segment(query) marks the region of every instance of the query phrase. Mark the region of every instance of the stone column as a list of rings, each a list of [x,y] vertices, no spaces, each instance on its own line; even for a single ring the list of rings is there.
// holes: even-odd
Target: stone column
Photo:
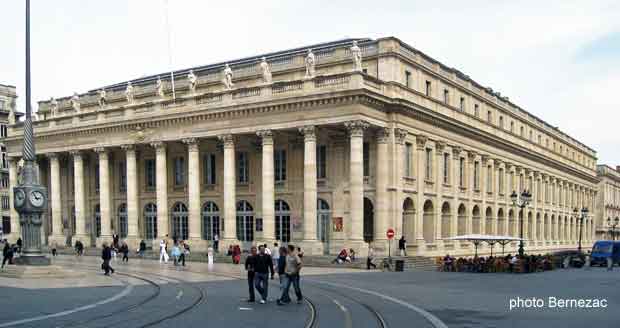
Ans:
[[[446,143],[438,140],[435,144],[435,153],[436,157],[435,164],[435,170],[436,198],[437,200],[435,206],[435,242],[440,249],[444,245],[440,242],[442,239],[442,224],[443,216],[442,218],[443,195],[443,178],[444,174],[442,166],[443,166],[443,159]]]
[[[451,209],[452,216],[451,229],[451,236],[458,236],[458,210],[459,206],[460,184],[459,176],[460,172],[460,161],[462,149],[461,147],[453,145],[452,147],[451,145],[452,151],[451,161],[452,165],[452,177],[451,182],[453,190],[453,199]],[[461,251],[456,246],[455,250]],[[456,245],[460,245],[458,242]]]
[[[271,130],[262,130],[257,132],[257,135],[261,138],[262,144],[262,206],[263,228],[263,240],[270,243],[275,239],[275,219],[274,208],[275,204],[274,187],[274,147],[273,134]],[[313,170],[315,178],[314,183],[315,193],[315,201],[312,207],[316,213],[316,168]],[[314,228],[316,220],[316,214],[311,221]],[[304,225],[307,221],[305,215],[304,217]]]
[[[218,138],[223,144],[224,148],[224,190],[223,194],[224,198],[224,242],[226,245],[221,245],[225,250],[228,244],[237,242],[236,231],[236,186],[235,163],[235,149],[234,138],[232,134],[219,135]]]
[[[420,135],[416,135],[416,149],[415,153],[416,165],[416,185],[417,195],[415,219],[415,235],[416,243],[418,246],[418,252],[422,252],[425,247],[425,242],[423,232],[424,201],[425,180],[426,176],[425,167],[425,159],[426,143],[428,139],[427,136],[419,134]]]
[[[481,218],[484,217],[484,220],[481,220],[480,225],[480,230],[479,230],[481,234],[492,234],[492,231],[486,231],[487,221],[493,218],[495,216],[492,212],[491,218],[487,217],[486,209],[487,199],[487,179],[491,179],[493,177],[488,176],[488,168],[489,154],[480,154],[480,173],[480,185],[479,187],[481,195],[482,203],[481,214]],[[486,245],[482,246],[486,248]]]
[[[157,216],[157,228],[158,240],[153,241],[155,249],[158,249],[159,245],[159,241],[169,234],[168,230],[169,226],[168,218],[169,214],[168,207],[168,194],[167,159],[166,144],[161,141],[156,141],[149,144],[155,149],[156,155],[156,194]]]
[[[468,151],[467,154],[466,175],[465,173],[467,183],[466,186],[467,190],[468,200],[466,232],[468,234],[473,234],[473,209],[475,205],[473,201],[474,189],[474,163],[477,156],[477,153],[473,151]],[[480,217],[482,217],[483,210],[481,208],[480,213]],[[473,251],[473,243],[471,246]]]
[[[364,213],[364,188],[363,159],[363,135],[365,130],[369,124],[363,121],[352,121],[344,123],[349,133],[350,139],[350,166],[349,191],[350,199],[349,208],[350,226],[348,239],[354,243],[360,243],[360,247],[363,241]]]
[[[66,240],[62,230],[62,220],[61,197],[60,167],[58,155],[57,153],[50,153],[48,156],[50,164],[50,190],[48,191],[50,199],[50,203],[52,218],[52,233],[48,240],[50,244],[56,243],[59,246],[64,245]],[[11,208],[13,207],[11,203]]]
[[[111,234],[111,196],[110,189],[109,166],[109,154],[108,150],[102,147],[93,149],[98,153],[99,163],[99,176],[100,192],[99,190],[100,203],[101,235],[97,241],[97,245],[99,248],[104,241],[109,241]]]
[[[200,171],[199,148],[199,144],[197,138],[186,138],[181,141],[186,144],[188,149],[188,213],[188,236],[192,244],[202,243],[201,232],[201,212],[200,189]]]
[[[126,188],[127,196],[127,218],[128,226],[126,242],[131,247],[136,247],[138,242],[138,225],[139,213],[138,184],[137,163],[135,146],[131,144],[121,146],[121,148],[126,151],[126,168],[127,190]]]
[[[376,208],[375,239],[380,249],[386,248],[388,247],[387,242],[386,232],[388,228],[393,228],[389,222],[389,206],[388,191],[387,191],[389,171],[388,164],[388,144],[390,136],[390,129],[386,128],[380,128],[376,134],[377,149],[376,162]]]
[[[18,185],[18,180],[17,176],[18,170],[17,163],[18,165],[18,158],[14,157],[9,157],[8,161],[9,163],[9,200],[11,229],[11,233],[5,238],[9,238],[11,242],[15,242],[19,238],[21,237],[21,232],[20,228],[19,215],[14,207],[14,203],[13,188]],[[60,245],[64,245],[64,243]]]
[[[86,224],[85,193],[83,160],[81,151],[72,151],[74,166],[74,196],[76,224],[75,231],[75,239],[72,241],[80,240],[85,245],[90,245],[90,234],[87,233],[85,228]]]
[[[393,129],[394,135],[394,161],[395,165],[393,166],[394,170],[394,185],[396,188],[395,196],[392,203],[393,204],[392,215],[394,222],[395,235],[394,239],[399,239],[400,237],[405,235],[403,224],[403,191],[404,185],[403,181],[405,160],[404,161],[406,151],[405,148],[405,140],[408,134],[407,130],[399,128]]]

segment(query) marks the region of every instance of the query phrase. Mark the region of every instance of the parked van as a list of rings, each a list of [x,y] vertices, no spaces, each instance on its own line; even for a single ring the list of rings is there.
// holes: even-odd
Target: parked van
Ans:
[[[601,266],[607,266],[607,257],[612,257],[614,264],[620,264],[620,241],[610,241],[597,241],[593,246],[591,257],[591,265],[599,264]]]

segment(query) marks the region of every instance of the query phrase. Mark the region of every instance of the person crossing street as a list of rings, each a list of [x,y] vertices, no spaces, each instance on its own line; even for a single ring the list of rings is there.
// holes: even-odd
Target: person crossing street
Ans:
[[[269,273],[271,273],[271,279],[274,279],[274,269],[272,260],[271,256],[266,253],[264,245],[259,246],[259,251],[255,258],[255,272],[254,281],[255,287],[261,296],[260,304],[266,304],[268,297],[268,287]]]

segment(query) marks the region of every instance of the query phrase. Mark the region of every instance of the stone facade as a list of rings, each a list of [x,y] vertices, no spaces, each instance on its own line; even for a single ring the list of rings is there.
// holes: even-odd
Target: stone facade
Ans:
[[[5,237],[13,238],[19,230],[19,226],[12,224],[10,219],[12,204],[10,200],[9,177],[9,163],[7,155],[7,149],[3,141],[7,137],[9,121],[14,123],[15,119],[16,89],[14,86],[0,84],[0,227]]]
[[[386,228],[392,228],[407,239],[410,255],[472,254],[472,244],[448,241],[444,238],[469,233],[518,235],[518,219],[523,217],[527,250],[542,251],[576,247],[578,230],[571,210],[579,205],[594,208],[597,184],[595,151],[522,109],[500,95],[395,38],[343,40],[219,64],[193,68],[196,79],[191,87],[187,72],[176,73],[174,100],[168,73],[131,81],[131,93],[126,82],[105,87],[104,102],[100,90],[40,103],[35,129],[41,179],[50,189],[51,201],[47,229],[48,239],[64,243],[69,237],[97,245],[114,231],[134,245],[141,239],[154,240],[173,234],[190,240],[193,249],[204,249],[216,230],[222,245],[280,241],[303,245],[307,254],[335,253],[343,247],[354,248],[363,255],[370,241],[379,252],[387,252]],[[509,200],[511,190],[531,189],[534,201],[521,215]],[[23,130],[19,123],[10,127],[9,154],[17,157]],[[585,245],[594,238],[593,219],[585,220]],[[270,79],[264,78],[263,56],[270,66]],[[352,55],[353,41],[357,41],[362,57]],[[514,252],[516,245],[507,245],[506,250]],[[490,252],[485,246],[479,252]]]
[[[612,233],[615,229],[615,237],[617,240],[620,233],[620,224],[616,225],[614,230],[612,226],[616,223],[616,218],[620,223],[620,175],[619,166],[615,169],[606,165],[597,165],[597,171],[600,182],[598,186],[598,195],[596,213],[596,239],[613,239]]]

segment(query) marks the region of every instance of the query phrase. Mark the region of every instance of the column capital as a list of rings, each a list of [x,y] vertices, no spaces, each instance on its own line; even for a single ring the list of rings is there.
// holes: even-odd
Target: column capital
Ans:
[[[304,137],[304,141],[312,141],[316,140],[316,127],[313,125],[305,125],[307,126],[299,127],[298,130]]]
[[[103,154],[107,154],[109,151],[109,149],[104,147],[97,147],[93,148],[93,151],[99,154],[99,155]]]
[[[83,153],[83,151],[81,150],[70,150],[69,152],[74,158],[77,157],[81,157],[81,156]]]
[[[451,147],[452,149],[452,153],[455,158],[459,158],[461,153],[463,149],[462,147],[456,145],[452,145]]]
[[[419,134],[417,135],[416,136],[416,143],[417,149],[423,149],[425,148],[428,137],[424,135],[420,134]]]
[[[51,153],[46,153],[44,154],[48,159],[53,160],[58,160],[60,155],[58,154],[60,153],[53,152]]]
[[[349,133],[350,137],[363,137],[364,130],[368,128],[370,124],[362,120],[356,120],[352,121],[344,122],[344,124]]]
[[[493,160],[496,165],[497,166],[499,166],[505,163],[504,162],[502,159],[498,158],[493,158]]]
[[[188,151],[191,152],[197,152],[199,143],[197,138],[193,137],[189,137],[191,138],[186,138],[182,139],[182,142],[188,146]]]
[[[382,127],[378,129],[376,133],[377,143],[381,143],[384,144],[388,142],[389,140],[390,134],[390,130],[391,129]]]
[[[443,153],[447,145],[448,144],[444,141],[438,140],[440,141],[435,141],[435,146],[436,152],[438,156],[443,156]]]
[[[396,140],[396,143],[401,144],[401,145],[405,143],[404,142],[408,134],[407,130],[399,128],[395,128],[394,131],[395,136]]]
[[[154,141],[150,143],[150,146],[156,149],[156,151],[159,151],[166,148],[166,143],[162,141]]]
[[[234,145],[235,139],[233,134],[223,134],[217,136],[218,140],[223,143],[224,147],[225,148],[229,148],[234,147]]]
[[[470,163],[473,163],[476,158],[478,155],[478,153],[472,150],[468,150],[467,153],[467,158]]]
[[[481,160],[485,165],[491,158],[489,154],[482,154],[479,156],[481,156]]]
[[[135,145],[133,144],[125,144],[120,146],[121,148],[122,149],[128,152],[130,151],[134,151],[135,149]]]
[[[260,138],[261,138],[262,145],[272,145],[273,143],[273,134],[272,130],[268,129],[264,129],[266,130],[260,130],[256,132],[256,135]]]

